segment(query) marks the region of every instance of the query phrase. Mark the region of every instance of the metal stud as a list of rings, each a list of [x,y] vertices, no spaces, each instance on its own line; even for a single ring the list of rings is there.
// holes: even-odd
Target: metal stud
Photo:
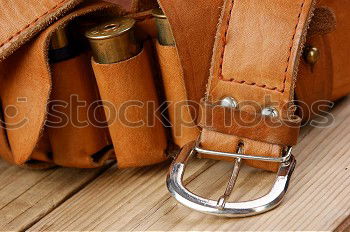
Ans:
[[[224,107],[234,108],[238,108],[238,104],[236,100],[234,98],[230,97],[226,97],[220,101],[220,105]]]
[[[276,108],[272,107],[266,107],[262,110],[261,114],[264,116],[277,117],[279,116],[278,110]]]
[[[320,58],[320,52],[318,48],[317,47],[309,46],[305,48],[304,54],[304,58],[306,62],[310,65],[314,66],[318,61]]]

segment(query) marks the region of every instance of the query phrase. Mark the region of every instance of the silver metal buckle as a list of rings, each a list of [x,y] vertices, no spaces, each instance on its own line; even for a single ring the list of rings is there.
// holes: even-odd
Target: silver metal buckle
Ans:
[[[244,217],[259,214],[270,210],[278,206],[281,202],[287,190],[290,179],[296,163],[294,156],[291,153],[291,148],[288,148],[286,155],[280,158],[244,155],[240,149],[238,149],[237,153],[227,153],[223,152],[206,150],[199,147],[198,143],[186,154],[180,153],[175,159],[170,169],[167,179],[167,187],[171,194],[183,205],[200,212],[222,216],[231,217]],[[207,154],[217,156],[236,157],[232,173],[224,194],[217,200],[206,199],[196,195],[188,190],[183,184],[183,177],[185,170],[186,164],[190,157],[198,153]],[[242,161],[242,159],[246,159],[273,162],[280,162],[281,164],[277,173],[276,181],[269,193],[264,196],[254,200],[242,202],[226,202],[233,189],[239,172]]]

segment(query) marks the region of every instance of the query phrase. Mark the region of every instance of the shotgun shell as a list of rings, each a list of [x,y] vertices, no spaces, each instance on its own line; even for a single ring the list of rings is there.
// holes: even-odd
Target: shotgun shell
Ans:
[[[53,33],[51,38],[50,49],[50,50],[54,50],[61,49],[68,46],[69,44],[68,38],[67,37],[67,33],[65,27],[60,27],[62,28],[59,28],[55,31]]]
[[[75,50],[71,45],[67,35],[67,32],[65,27],[61,27],[52,33],[51,38],[50,44],[49,57],[50,63],[54,63],[69,59],[75,56],[76,55],[76,51]]]
[[[134,19],[121,17],[99,25],[87,31],[86,31],[85,35],[89,40],[92,51],[93,56],[96,62],[103,64],[107,64],[114,63],[121,61],[126,60],[136,55],[140,52],[141,48],[140,43],[138,43],[135,37],[134,29],[136,21]]]
[[[157,28],[158,32],[158,40],[161,45],[168,46],[174,46],[175,44],[174,36],[173,36],[169,22],[166,17],[162,10],[159,8],[157,8],[152,11],[152,14],[155,18]]]

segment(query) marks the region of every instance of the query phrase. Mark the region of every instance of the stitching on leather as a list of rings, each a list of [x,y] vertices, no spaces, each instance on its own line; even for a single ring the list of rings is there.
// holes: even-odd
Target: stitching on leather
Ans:
[[[31,22],[23,27],[23,28],[18,31],[10,37],[0,44],[0,48],[1,48],[6,45],[6,43],[10,42],[12,39],[19,35],[25,30],[34,24],[43,17],[50,13],[51,12],[58,8],[66,2],[69,0],[61,0],[60,2],[55,5],[43,14],[41,15]]]
[[[293,47],[294,41],[298,26],[300,22],[300,19],[302,11],[304,7],[305,3],[306,0],[304,0],[302,4],[301,3],[301,8],[300,12],[298,16],[298,20],[296,26],[295,25],[295,30],[291,41],[291,45],[289,51],[289,55],[287,61],[287,66],[285,70],[285,74],[283,83],[283,87],[282,94],[285,90],[285,88],[287,77],[287,72],[289,67],[289,63],[291,56],[292,49]]]
[[[263,88],[276,91],[282,93],[284,93],[286,85],[287,76],[287,72],[289,67],[289,62],[290,60],[295,37],[300,20],[301,16],[305,3],[306,0],[304,0],[301,6],[300,12],[297,19],[297,23],[295,27],[295,32],[294,30],[293,36],[291,40],[291,45],[289,50],[289,54],[287,60],[287,66],[285,70],[285,73],[283,83],[283,89],[278,89],[278,87],[270,87],[265,84],[259,84],[255,82],[250,82],[243,80],[236,80],[233,78],[224,81],[236,82],[236,83],[248,85],[252,86],[254,85]],[[222,73],[224,56],[225,50],[227,43],[227,35],[229,27],[230,21],[235,0],[232,0],[231,3],[228,17],[225,30],[223,42],[223,46],[221,55],[220,68],[220,74],[219,72],[220,79],[223,79],[223,75]]]

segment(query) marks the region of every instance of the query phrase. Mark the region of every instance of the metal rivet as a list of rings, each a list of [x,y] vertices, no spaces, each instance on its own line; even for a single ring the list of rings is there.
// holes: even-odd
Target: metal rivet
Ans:
[[[234,98],[230,97],[226,97],[220,101],[220,105],[224,107],[236,108],[238,107],[238,103],[237,102]]]
[[[272,107],[267,107],[263,109],[261,113],[263,116],[278,117],[279,115],[279,114],[276,108]]]
[[[309,46],[305,48],[304,54],[304,58],[307,63],[311,65],[315,65],[318,61],[320,57],[320,52],[318,48],[310,46]]]

